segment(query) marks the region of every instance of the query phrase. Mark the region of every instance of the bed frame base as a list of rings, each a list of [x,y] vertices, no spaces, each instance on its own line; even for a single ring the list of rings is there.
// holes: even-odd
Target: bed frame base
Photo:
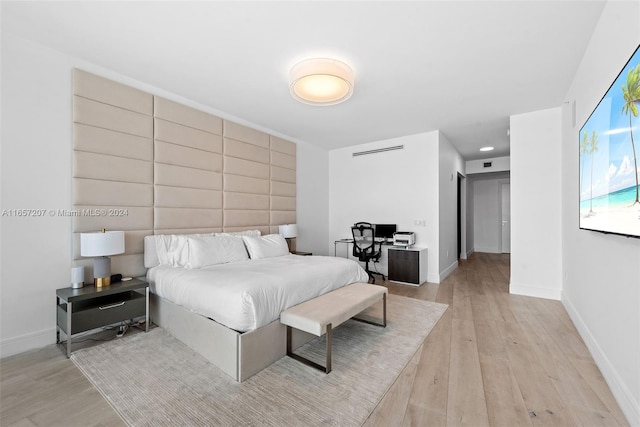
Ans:
[[[194,350],[237,381],[242,382],[286,355],[287,349],[287,334],[286,327],[276,320],[267,325],[255,330],[243,333],[230,329],[208,318],[190,311],[154,294],[150,294],[150,311],[151,321],[157,325],[164,328],[176,338]],[[294,329],[292,337],[292,349],[296,349],[316,336]]]

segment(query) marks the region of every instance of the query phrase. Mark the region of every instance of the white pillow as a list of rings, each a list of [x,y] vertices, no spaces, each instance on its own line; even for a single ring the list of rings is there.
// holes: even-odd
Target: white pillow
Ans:
[[[196,234],[174,235],[166,234],[168,235],[154,235],[145,237],[145,267],[150,268],[159,265],[170,265],[176,267],[185,267],[188,262],[188,237],[212,236],[214,234]]]
[[[289,251],[287,243],[284,237],[279,234],[271,234],[264,236],[243,236],[243,238],[251,259],[257,259],[281,256],[289,254]]]
[[[207,266],[227,263],[248,260],[248,254],[242,239],[240,236],[202,236],[198,237],[188,237],[188,262],[185,267],[191,269],[206,267]]]
[[[158,257],[161,265],[170,265],[176,267],[184,267],[188,261],[187,235],[162,235],[162,237],[158,236],[156,241]]]
[[[257,230],[249,230],[234,232],[227,232],[215,233],[216,236],[261,236],[261,234],[260,230],[255,229]]]

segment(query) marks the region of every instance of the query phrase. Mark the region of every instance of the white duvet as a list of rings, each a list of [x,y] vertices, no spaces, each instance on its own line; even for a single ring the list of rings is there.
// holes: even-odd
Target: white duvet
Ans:
[[[368,275],[360,265],[354,261],[337,257],[285,255],[285,256],[215,265],[199,269],[187,269],[162,265],[148,270],[147,276],[152,292],[172,302],[216,321],[232,329],[243,332],[259,328],[279,318],[281,312],[290,307],[351,283],[368,281]]]

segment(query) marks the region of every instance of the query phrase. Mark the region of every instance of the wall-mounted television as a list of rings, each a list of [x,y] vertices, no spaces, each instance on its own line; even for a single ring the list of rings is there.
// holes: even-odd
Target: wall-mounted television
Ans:
[[[640,238],[640,188],[639,184],[640,126],[640,44],[580,130],[579,137],[579,227],[582,229]]]

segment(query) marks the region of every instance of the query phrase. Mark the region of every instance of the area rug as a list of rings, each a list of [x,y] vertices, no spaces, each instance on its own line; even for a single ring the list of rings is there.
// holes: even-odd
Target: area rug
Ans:
[[[130,426],[359,426],[365,421],[445,311],[446,305],[389,294],[387,305],[387,329],[352,320],[346,322],[333,330],[332,372],[328,375],[288,357],[283,358],[242,383],[236,382],[201,356],[160,328],[153,329],[147,333],[140,333],[74,352],[71,359]],[[320,362],[324,360],[325,340],[322,336],[304,345],[297,352]],[[379,309],[371,309],[370,316],[379,315]]]

